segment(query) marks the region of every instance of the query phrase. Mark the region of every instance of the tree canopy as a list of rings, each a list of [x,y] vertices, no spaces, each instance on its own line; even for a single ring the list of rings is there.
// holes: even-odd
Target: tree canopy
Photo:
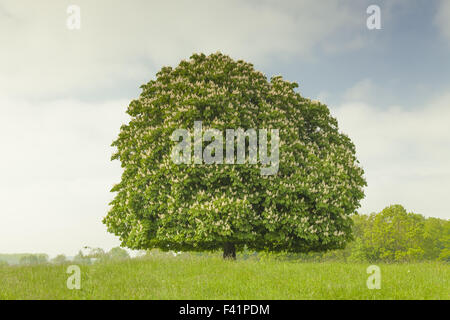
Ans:
[[[352,221],[349,217],[359,206],[359,201],[364,197],[363,188],[366,184],[362,170],[355,155],[355,147],[349,138],[339,131],[337,120],[332,117],[326,105],[303,97],[295,90],[299,86],[276,75],[269,80],[249,63],[217,53],[212,55],[195,54],[187,61],[183,60],[177,67],[163,67],[156,75],[155,79],[142,86],[140,97],[130,103],[127,112],[131,118],[128,124],[122,126],[118,138],[112,143],[117,150],[112,159],[120,160],[123,170],[121,181],[111,189],[115,194],[110,210],[103,220],[109,231],[120,237],[122,245],[134,249],[160,248],[164,250],[217,250],[228,246],[240,250],[245,246],[252,250],[303,252],[342,248],[351,237]],[[176,129],[194,130],[194,121],[202,121],[204,131],[212,127],[224,133],[226,129],[279,129],[279,166],[277,174],[261,176],[262,163],[252,164],[247,160],[242,164],[203,164],[191,163],[175,164],[171,159],[171,151],[175,144],[170,137]]]

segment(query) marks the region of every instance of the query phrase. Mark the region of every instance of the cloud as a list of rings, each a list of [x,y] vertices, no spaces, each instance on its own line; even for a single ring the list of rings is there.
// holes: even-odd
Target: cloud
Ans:
[[[114,196],[109,191],[113,184],[120,181],[121,168],[119,163],[109,161],[113,151],[110,144],[119,131],[120,125],[128,121],[125,112],[128,101],[114,101],[92,104],[70,100],[36,103],[31,103],[0,97],[0,141],[2,148],[2,156],[0,160],[2,205],[0,215],[0,252],[46,252],[52,254],[62,253],[73,254],[84,245],[97,246],[109,248],[118,244],[118,240],[107,232],[100,219],[107,214],[109,200]]]
[[[366,190],[366,198],[363,202],[361,212],[367,213],[377,211],[388,205],[398,203],[402,204],[412,211],[428,216],[450,218],[450,212],[445,201],[450,185],[450,127],[448,123],[450,116],[450,94],[446,93],[432,100],[423,108],[410,110],[399,106],[394,106],[382,108],[362,102],[346,102],[332,110],[339,122],[341,130],[349,135],[356,145],[358,157],[365,170],[368,186]]]
[[[127,85],[136,89],[164,65],[172,65],[196,52],[212,52],[219,51],[262,65],[272,63],[274,56],[281,60],[291,58],[316,59],[316,52],[325,49],[328,53],[337,50],[342,42],[344,51],[356,47],[344,45],[348,41],[353,43],[353,28],[365,28],[360,21],[365,12],[344,1],[315,1],[311,0],[283,2],[271,1],[140,1],[79,0],[75,3],[81,7],[81,31],[69,31],[66,27],[68,0],[55,1],[45,0],[35,3],[6,0],[0,0],[0,36],[2,43],[0,54],[0,139],[2,146],[0,191],[3,196],[0,230],[0,251],[44,251],[54,254],[61,252],[72,254],[83,245],[110,247],[117,243],[117,239],[107,233],[101,222],[112,196],[109,191],[112,185],[120,180],[121,169],[118,163],[110,163],[111,143],[126,118],[124,110],[131,98]]]
[[[439,3],[436,14],[435,18],[435,22],[441,33],[449,42],[450,44],[450,18],[449,20],[450,14],[450,2],[446,0],[441,0]]]
[[[352,87],[346,90],[343,95],[343,99],[347,101],[353,101],[351,102],[360,101],[372,101],[376,92],[377,88],[371,79],[366,78],[358,82]]]
[[[173,64],[195,52],[215,52],[219,50],[236,58],[242,58],[260,64],[269,63],[275,55],[278,59],[296,58],[311,59],[315,58],[317,51],[323,49],[328,52],[339,50],[351,50],[362,45],[358,31],[364,30],[365,11],[357,6],[344,1],[315,1],[311,0],[283,2],[273,1],[174,1],[94,1],[80,0],[76,2],[81,7],[81,31],[69,31],[66,27],[68,1],[41,1],[37,4],[5,0],[0,10],[7,18],[0,19],[0,36],[2,40],[2,49],[0,53],[0,88],[9,94],[21,97],[28,95],[40,98],[73,96],[75,92],[94,92],[101,89],[108,90],[127,80],[138,83],[149,80],[148,76],[155,73],[162,65]]]

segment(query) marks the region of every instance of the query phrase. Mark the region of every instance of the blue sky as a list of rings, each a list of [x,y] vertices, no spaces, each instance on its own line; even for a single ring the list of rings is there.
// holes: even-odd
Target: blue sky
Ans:
[[[377,97],[373,98],[381,107],[392,104],[402,104],[409,108],[418,107],[433,95],[449,88],[450,58],[448,48],[449,44],[447,38],[442,37],[438,24],[434,22],[436,16],[440,9],[440,3],[436,1],[414,1],[404,2],[392,7],[388,7],[389,13],[384,14],[384,7],[388,1],[363,1],[366,5],[360,5],[362,13],[368,4],[377,3],[382,9],[382,30],[370,30],[362,27],[354,32],[365,39],[366,45],[354,49],[331,53],[320,50],[315,51],[315,60],[305,60],[294,57],[286,61],[274,63],[266,68],[268,74],[280,74],[301,84],[301,91],[307,96],[319,96],[322,92],[327,92],[330,105],[342,102],[342,93],[352,85],[364,79],[370,79],[377,87]],[[364,26],[366,16],[361,15],[361,26]]]
[[[450,213],[445,202],[450,185],[450,24],[450,1],[315,1],[311,0],[295,1],[126,1],[50,0],[35,2],[0,0],[0,139],[4,156],[0,158],[0,192],[2,199],[0,214],[0,252],[40,252],[73,254],[83,246],[110,248],[118,244],[117,238],[107,233],[100,220],[107,213],[111,186],[120,179],[120,165],[109,161],[112,150],[110,144],[127,118],[125,111],[128,103],[140,93],[139,86],[151,79],[163,65],[175,65],[195,52],[209,53],[219,51],[250,62],[268,76],[277,75],[299,83],[301,95],[326,103],[339,122],[340,128],[352,138],[369,184],[360,211],[364,213],[379,211],[389,204],[400,203],[413,212],[450,219]],[[68,4],[77,4],[81,9],[81,29],[69,31],[66,26]],[[373,3],[381,8],[381,30],[368,30],[366,8]]]

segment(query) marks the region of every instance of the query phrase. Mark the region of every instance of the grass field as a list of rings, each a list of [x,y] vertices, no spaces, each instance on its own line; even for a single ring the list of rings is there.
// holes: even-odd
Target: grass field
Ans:
[[[153,257],[81,266],[81,290],[69,290],[66,286],[67,279],[70,275],[66,273],[67,266],[42,265],[26,267],[0,267],[0,299],[450,299],[450,265],[436,263],[402,264],[391,265],[377,264],[381,269],[381,290],[369,290],[365,284],[369,275],[365,272],[369,264],[283,262],[274,260],[260,261],[249,260],[227,261],[218,258],[192,257]]]

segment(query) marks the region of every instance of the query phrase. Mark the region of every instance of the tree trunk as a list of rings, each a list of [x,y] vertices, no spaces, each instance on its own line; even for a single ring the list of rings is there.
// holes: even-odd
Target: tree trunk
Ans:
[[[236,252],[235,245],[232,243],[225,243],[224,245],[223,258],[226,259],[230,259],[235,260],[236,258]]]

